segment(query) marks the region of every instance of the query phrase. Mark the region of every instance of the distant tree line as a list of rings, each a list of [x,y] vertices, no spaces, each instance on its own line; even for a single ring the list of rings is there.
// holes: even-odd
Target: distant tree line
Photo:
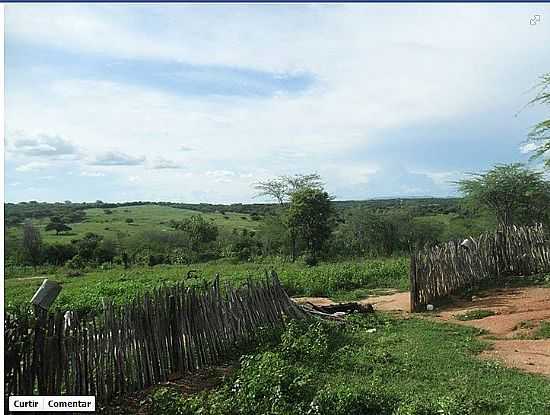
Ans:
[[[547,227],[550,223],[550,185],[544,175],[519,164],[496,165],[487,172],[473,174],[456,184],[464,197],[459,199],[432,199],[353,202],[335,202],[325,190],[320,177],[316,174],[284,176],[255,184],[258,195],[266,196],[277,202],[261,215],[256,230],[220,228],[200,215],[168,223],[169,229],[150,229],[130,235],[119,232],[112,237],[89,233],[68,243],[43,244],[39,230],[27,218],[21,233],[5,233],[6,263],[37,266],[42,264],[61,265],[74,269],[112,264],[134,265],[187,264],[222,258],[232,258],[237,261],[250,261],[265,257],[279,256],[293,261],[300,257],[308,264],[315,265],[319,259],[331,260],[346,257],[387,256],[405,254],[415,247],[479,234],[498,225],[544,223]],[[80,207],[75,210],[65,208],[71,204],[30,204],[23,204],[23,210],[29,210],[28,205],[35,206],[34,214],[50,212],[50,221],[44,229],[58,233],[67,233],[72,229],[68,220],[82,217]]]

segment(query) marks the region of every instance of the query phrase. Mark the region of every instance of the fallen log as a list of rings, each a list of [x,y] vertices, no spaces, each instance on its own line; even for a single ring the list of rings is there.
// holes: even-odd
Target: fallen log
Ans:
[[[323,306],[314,304],[310,302],[308,302],[300,306],[307,313],[322,318],[332,320],[342,320],[346,315],[354,313],[362,313],[360,314],[374,313],[374,307],[370,304],[363,304],[354,302],[333,304]]]
[[[326,314],[345,313],[363,313],[365,314],[374,312],[374,307],[370,304],[363,304],[355,302],[341,303],[334,304],[321,306],[316,305],[308,302],[307,304],[311,306],[315,310]]]

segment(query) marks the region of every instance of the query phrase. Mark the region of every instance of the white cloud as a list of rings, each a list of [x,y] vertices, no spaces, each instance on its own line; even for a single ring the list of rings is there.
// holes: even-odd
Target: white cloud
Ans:
[[[16,171],[23,172],[29,172],[39,170],[43,170],[48,168],[52,165],[51,164],[46,162],[33,161],[25,164],[20,165],[16,167]]]
[[[159,157],[153,161],[150,168],[159,170],[168,169],[182,169],[183,167],[182,163],[171,160],[166,159],[162,157]]]
[[[464,176],[464,172],[452,171],[413,171],[414,174],[423,174],[427,176],[432,180],[433,180],[435,184],[443,186],[454,186],[454,183]]]
[[[204,173],[208,176],[217,177],[231,177],[236,175],[236,173],[232,171],[222,170],[217,170],[213,171],[207,171]]]
[[[87,177],[104,177],[105,175],[104,173],[96,171],[83,171],[79,174],[82,176]]]
[[[89,162],[101,166],[142,166],[152,153],[161,156],[149,164],[151,171],[139,180],[151,195],[191,199],[207,188],[209,197],[246,200],[254,193],[249,184],[256,177],[318,169],[336,186],[361,186],[382,170],[373,160],[342,161],[342,157],[392,138],[392,131],[470,117],[504,105],[513,114],[527,99],[525,93],[550,61],[547,53],[550,25],[533,28],[528,23],[532,5],[445,4],[261,5],[202,6],[198,5],[168,5],[98,6],[66,5],[7,5],[6,10],[6,37],[32,44],[115,58],[174,60],[201,65],[222,65],[284,73],[311,72],[318,82],[302,94],[259,99],[213,96],[179,96],[147,86],[134,86],[106,79],[62,79],[6,90],[6,124],[13,130],[54,131],[56,136],[74,138],[83,152],[100,155]],[[450,173],[424,166],[414,166],[437,183],[444,183]],[[183,173],[175,168],[178,156],[185,160],[186,189],[176,194],[172,189],[182,181]],[[238,177],[242,168],[255,177]],[[125,153],[111,152],[113,143]],[[537,10],[550,10],[547,5],[537,5]]]
[[[78,147],[68,140],[56,135],[52,135],[41,133],[34,135],[19,130],[9,136],[8,141],[7,151],[13,153],[18,156],[23,156],[49,158],[74,158],[78,156]]]
[[[129,155],[119,151],[108,151],[97,155],[91,160],[89,162],[90,165],[103,166],[131,166],[142,165],[145,161],[145,156],[137,157]]]

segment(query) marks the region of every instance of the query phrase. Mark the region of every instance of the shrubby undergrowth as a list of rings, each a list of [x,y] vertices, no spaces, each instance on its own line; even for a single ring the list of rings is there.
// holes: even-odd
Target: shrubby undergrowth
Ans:
[[[211,282],[216,274],[220,274],[221,280],[235,286],[241,285],[249,279],[265,278],[265,271],[275,270],[288,293],[292,295],[315,295],[332,296],[354,289],[365,289],[387,287],[406,289],[408,285],[408,259],[402,258],[379,260],[364,260],[352,262],[323,263],[315,267],[309,267],[300,261],[293,263],[274,258],[256,263],[233,263],[227,260],[184,266],[171,265],[143,266],[126,269],[122,265],[106,267],[100,270],[83,267],[80,274],[71,274],[65,269],[46,267],[38,267],[35,272],[31,267],[16,267],[5,270],[12,277],[6,280],[6,308],[9,309],[19,304],[28,302],[42,281],[40,277],[51,278],[62,284],[63,289],[52,307],[56,309],[79,311],[101,311],[101,297],[109,297],[116,303],[121,304],[130,301],[137,295],[161,285],[182,282],[191,287],[199,287]],[[22,276],[39,278],[18,280],[14,279]]]
[[[413,319],[400,321],[378,316],[350,318],[344,326],[321,321],[307,323],[292,321],[288,323],[277,345],[260,345],[257,352],[243,357],[239,369],[234,376],[217,389],[189,397],[182,396],[176,389],[160,388],[152,396],[152,412],[173,415],[210,414],[215,415],[370,415],[474,415],[507,414],[544,415],[550,408],[550,391],[546,380],[507,369],[495,363],[477,360],[472,355],[485,347],[475,336],[475,330]]]

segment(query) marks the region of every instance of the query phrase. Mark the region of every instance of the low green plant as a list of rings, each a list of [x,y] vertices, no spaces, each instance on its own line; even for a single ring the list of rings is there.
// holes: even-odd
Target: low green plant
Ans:
[[[26,277],[31,279],[20,280],[13,277],[5,281],[6,309],[22,303],[27,303],[41,283],[41,279],[32,277],[43,276],[42,272],[48,272],[46,277],[61,283],[63,287],[60,295],[52,305],[52,310],[97,311],[102,310],[101,301],[102,297],[109,297],[117,304],[127,303],[142,293],[164,285],[174,284],[180,282],[190,287],[201,286],[206,282],[211,282],[216,274],[220,274],[221,281],[237,287],[250,279],[265,278],[265,273],[273,270],[277,272],[284,288],[291,295],[309,296],[313,295],[330,296],[341,296],[351,290],[357,289],[366,290],[380,287],[406,289],[408,285],[408,261],[404,258],[396,258],[373,260],[349,261],[322,263],[314,267],[308,267],[302,262],[290,263],[278,258],[271,258],[259,261],[243,263],[233,263],[229,260],[221,260],[194,264],[154,265],[154,260],[149,267],[150,253],[144,252],[144,265],[125,268],[123,264],[109,266],[104,269],[87,269],[82,261],[76,259],[70,263],[70,268],[86,273],[81,278],[71,278],[66,275],[67,268],[50,268],[40,267],[34,272],[31,267],[25,267]],[[18,268],[14,268],[18,277],[24,272]],[[194,278],[188,278],[188,274],[192,269]]]
[[[550,321],[542,321],[540,325],[533,334],[533,338],[536,339],[550,339]]]
[[[480,332],[473,328],[439,323],[418,318],[400,320],[379,313],[368,316],[351,316],[344,325],[324,321],[300,322],[290,321],[280,335],[279,341],[243,357],[240,368],[226,382],[216,389],[185,398],[172,391],[156,392],[152,397],[155,413],[165,413],[171,415],[232,415],[443,415],[546,415],[550,409],[550,390],[546,379],[507,369],[496,363],[477,359],[474,355],[485,349],[487,345],[476,338]]]
[[[479,320],[496,314],[494,311],[490,310],[484,310],[478,309],[476,310],[471,310],[459,315],[455,316],[456,319],[462,321]]]

